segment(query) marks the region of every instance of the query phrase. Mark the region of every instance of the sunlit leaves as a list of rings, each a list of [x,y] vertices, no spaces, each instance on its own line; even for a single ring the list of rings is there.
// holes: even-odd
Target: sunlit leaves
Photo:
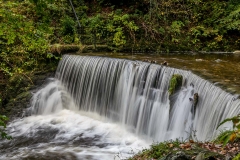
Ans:
[[[114,11],[105,15],[97,14],[82,21],[83,26],[85,27],[85,31],[87,35],[92,35],[91,39],[93,43],[97,40],[105,39],[110,46],[116,46],[121,48],[122,47],[127,43],[127,41],[131,40],[135,38],[135,33],[139,28],[131,18],[129,14],[123,14],[121,9]]]
[[[20,13],[28,13],[23,11],[21,5],[29,5],[29,3],[24,1],[23,4],[19,5],[15,3],[9,2],[4,3],[0,3],[0,13],[2,20],[0,24],[1,31],[0,32],[0,43],[1,47],[0,62],[1,63],[0,68],[5,74],[12,75],[16,72],[18,72],[17,68],[24,70],[25,62],[35,61],[38,59],[31,59],[32,55],[34,52],[40,55],[46,52],[48,45],[48,41],[47,41],[50,29],[41,28],[41,24],[36,26],[32,19],[26,18],[27,16]],[[32,62],[28,64],[36,64]]]

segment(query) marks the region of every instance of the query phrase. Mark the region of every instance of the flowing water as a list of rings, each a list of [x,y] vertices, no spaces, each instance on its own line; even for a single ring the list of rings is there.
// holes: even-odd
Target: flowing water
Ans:
[[[32,101],[32,107],[25,113],[30,116],[15,120],[8,125],[8,132],[13,138],[11,142],[5,141],[0,142],[0,159],[122,159],[129,156],[148,146],[152,142],[176,139],[186,140],[190,137],[202,141],[211,140],[220,132],[216,130],[217,125],[226,118],[231,117],[240,113],[240,100],[235,96],[222,90],[222,89],[212,83],[203,79],[189,71],[149,63],[140,61],[133,61],[122,59],[86,56],[73,56],[65,55],[58,65],[55,78],[50,80],[49,84],[44,87],[34,94]],[[168,92],[169,82],[173,74],[181,74],[183,78],[182,88],[170,97]],[[196,109],[190,99],[194,97],[194,93],[198,93],[199,97]],[[226,128],[230,128],[232,124],[227,124],[220,129]]]
[[[147,54],[137,53],[133,54],[115,53],[87,53],[89,56],[94,55],[111,57],[115,57],[133,60],[154,61],[158,64],[160,64],[166,61],[170,67],[187,70],[189,70],[198,75],[220,87],[229,92],[234,93],[240,94],[240,76],[236,76],[240,73],[240,56],[232,54],[206,54],[180,53],[182,54],[175,53],[163,54],[159,55],[153,54]],[[86,55],[86,53],[82,53],[82,55]]]

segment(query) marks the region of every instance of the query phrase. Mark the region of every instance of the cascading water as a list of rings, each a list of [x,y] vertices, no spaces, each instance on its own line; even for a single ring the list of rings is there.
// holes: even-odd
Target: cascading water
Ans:
[[[55,79],[35,94],[33,98],[32,105],[28,112],[32,115],[13,122],[9,125],[8,130],[9,134],[17,138],[13,144],[0,143],[0,151],[4,151],[3,146],[15,149],[9,158],[7,152],[0,158],[15,159],[40,155],[53,155],[69,159],[114,159],[114,155],[120,152],[123,157],[129,156],[129,152],[138,150],[148,146],[149,142],[166,140],[179,138],[184,140],[190,137],[203,141],[212,139],[219,133],[216,130],[217,125],[226,118],[231,117],[240,113],[240,100],[236,99],[230,94],[197,76],[188,71],[137,61],[132,61],[120,59],[114,59],[99,57],[79,56],[65,55],[59,64]],[[177,92],[169,97],[168,89],[170,80],[173,74],[179,74],[183,76],[183,81],[182,88]],[[198,103],[195,111],[193,111],[193,102],[189,100],[194,93],[198,93],[199,97]],[[32,143],[22,139],[33,139]],[[225,127],[231,127],[227,123]]]
[[[207,140],[211,139],[216,135],[215,130],[218,124],[227,117],[233,116],[240,112],[240,100],[234,101],[232,95],[227,93],[205,80],[204,80],[188,71],[180,70],[158,65],[141,62],[137,61],[133,62],[128,60],[112,59],[97,57],[89,57],[65,56],[59,65],[56,76],[71,95],[79,109],[85,111],[94,112],[120,123],[133,131],[134,133],[150,137],[157,141],[161,141],[169,139],[182,138],[188,138],[191,129],[197,130],[196,134],[197,140]],[[182,75],[184,80],[182,89],[178,92],[172,100],[173,105],[170,107],[168,90],[169,82],[173,74],[178,74]],[[195,117],[191,111],[192,103],[189,99],[194,93],[198,93],[200,98],[197,107]]]

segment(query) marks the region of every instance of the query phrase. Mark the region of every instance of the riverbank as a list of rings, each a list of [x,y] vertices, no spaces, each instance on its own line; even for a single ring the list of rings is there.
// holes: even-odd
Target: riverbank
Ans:
[[[132,158],[135,159],[144,159],[160,157],[165,159],[177,157],[177,158],[182,157],[184,157],[190,159],[198,157],[202,157],[204,156],[204,159],[212,159],[210,158],[221,159],[230,156],[230,158],[236,155],[239,146],[234,144],[233,146],[229,145],[228,144],[229,153],[227,149],[226,149],[221,145],[216,144],[207,142],[208,143],[204,143],[196,142],[190,142],[190,141],[185,143],[181,142],[175,143],[177,142],[166,142],[156,145],[153,146],[154,151],[149,150],[149,151],[145,150],[144,149],[143,154],[138,154]],[[11,119],[18,117],[21,117],[21,114],[18,114],[22,111],[18,109],[22,108],[23,111],[29,104],[30,93],[35,91],[34,90],[38,85],[42,85],[47,77],[52,75],[55,68],[51,68],[49,71],[46,67],[45,70],[34,73],[33,76],[30,81],[27,79],[23,79],[25,80],[21,82],[33,82],[34,86],[28,86],[29,84],[24,87],[26,85],[16,83],[18,81],[14,81],[11,83],[12,85],[17,84],[16,86],[16,90],[12,90],[11,93],[13,94],[18,92],[19,88],[24,89],[24,92],[20,91],[19,90],[20,94],[12,99],[10,101],[8,106],[14,108],[8,112],[12,114],[15,116],[11,116]],[[163,146],[164,146],[165,151],[158,145]],[[223,151],[222,154],[220,154],[220,151]],[[199,154],[199,153],[204,153],[204,155]],[[137,56],[135,55],[129,55],[132,56]],[[16,80],[20,79],[16,78]],[[161,157],[165,155],[165,157]],[[225,153],[223,152],[226,151]]]
[[[225,146],[212,142],[195,142],[192,140],[190,140],[186,142],[182,142],[177,140],[178,141],[170,141],[158,143],[155,143],[151,145],[150,149],[146,149],[141,151],[129,159],[130,160],[154,159],[167,160],[221,160],[239,160],[240,156],[240,144],[239,142],[231,143],[230,145],[230,143]]]
[[[74,53],[83,53],[110,52],[110,53],[113,52],[115,53],[116,51],[112,48],[107,45],[93,45],[75,44],[54,44],[50,46],[49,49],[51,53],[56,55],[57,57],[59,54]],[[158,55],[173,54],[187,54],[189,55],[204,54],[208,55],[213,54],[220,54],[236,55],[236,56],[240,55],[240,51],[236,50],[237,51],[228,52],[230,51],[186,51],[170,51],[168,52],[155,49],[149,50],[133,48],[128,48],[130,49],[124,48],[126,49],[120,49],[117,51],[118,53],[122,53],[131,54],[129,53],[136,54],[154,54]]]
[[[55,71],[57,66],[52,65],[54,66],[44,68],[44,70],[39,70],[32,73],[30,77],[25,77],[21,75],[17,76],[11,78],[8,83],[3,86],[3,91],[6,91],[5,92],[2,98],[2,101],[0,109],[1,109],[1,114],[8,116],[10,121],[16,118],[22,117],[23,115],[23,111],[27,108],[29,108],[31,104],[30,104],[33,93],[35,93],[42,85],[46,83],[48,78],[53,77],[54,77]]]

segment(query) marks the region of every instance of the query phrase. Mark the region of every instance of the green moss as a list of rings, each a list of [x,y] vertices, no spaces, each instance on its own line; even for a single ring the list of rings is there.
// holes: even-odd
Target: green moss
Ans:
[[[28,106],[29,101],[32,95],[31,94],[29,91],[25,91],[27,92],[24,92],[18,95],[14,98],[10,99],[10,101],[6,105],[5,110],[6,108],[6,114],[10,116],[11,116],[12,113],[17,110],[18,111],[20,112],[23,108],[27,108]]]
[[[202,143],[198,142],[181,142],[178,140],[175,141],[169,141],[153,144],[151,145],[150,149],[145,149],[140,152],[129,159],[129,160],[148,159],[155,159],[164,160],[177,158],[178,159],[185,157],[185,159],[196,159],[194,158],[200,154],[201,152],[205,160],[211,159],[213,158],[224,159],[224,156],[218,153],[216,153],[206,149],[206,148],[201,147]]]
[[[169,91],[169,95],[170,95],[174,94],[176,90],[177,90],[182,86],[182,82],[183,78],[182,75],[177,74],[173,74],[175,75],[172,75],[169,86],[169,90],[167,91]]]
[[[73,52],[77,52],[77,51],[81,50],[82,46],[83,45],[76,45],[72,44],[72,45],[67,44],[69,45],[64,44],[66,45],[56,44],[51,46],[50,47],[50,52],[54,54],[61,54]]]
[[[234,156],[233,160],[240,160],[240,153],[235,157]]]
[[[163,158],[168,155],[171,154],[175,154],[175,153],[180,150],[172,150],[175,148],[179,148],[180,142],[178,141],[169,142],[171,141],[167,142],[156,143],[152,144],[150,149],[145,149],[141,152],[130,159],[130,160],[139,159],[158,159]]]

